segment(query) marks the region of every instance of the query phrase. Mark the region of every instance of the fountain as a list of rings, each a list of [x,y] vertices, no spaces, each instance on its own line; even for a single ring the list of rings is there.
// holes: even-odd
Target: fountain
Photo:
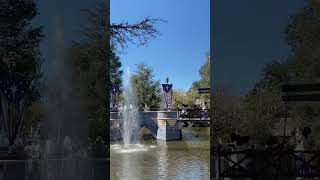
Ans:
[[[44,102],[47,116],[45,118],[42,125],[42,135],[44,138],[40,143],[42,147],[41,150],[40,171],[41,180],[61,180],[66,179],[70,180],[87,179],[91,166],[86,156],[85,146],[87,139],[87,128],[86,119],[87,115],[77,89],[78,85],[72,75],[69,67],[65,60],[63,51],[64,47],[64,41],[61,18],[57,17],[55,22],[56,32],[55,30],[56,42],[53,48],[56,50],[54,55],[50,62],[50,69],[47,75],[47,88],[44,95]]]
[[[132,80],[129,69],[127,69],[126,75],[125,80],[126,78],[126,83],[124,89],[124,105],[122,109],[121,116],[121,123],[120,121],[121,127],[121,131],[124,148],[128,148],[130,144],[139,144],[139,138],[140,128],[139,115],[135,93],[132,87]]]
[[[50,60],[47,65],[48,69],[44,70],[47,84],[44,92],[42,101],[45,111],[45,116],[41,121],[39,133],[32,136],[32,140],[24,149],[28,156],[27,159],[19,160],[2,161],[0,168],[0,179],[21,179],[44,180],[83,180],[106,179],[108,175],[105,170],[108,168],[107,159],[92,159],[88,157],[88,117],[85,99],[79,90],[81,86],[77,82],[78,78],[73,75],[71,69],[64,53],[65,48],[61,18],[56,16],[55,23],[55,35],[54,37],[55,43],[48,43],[53,46],[48,48],[55,50],[54,54],[49,54]],[[126,115],[131,117],[131,114]]]
[[[115,124],[119,122],[111,131],[111,138],[117,140],[122,138],[125,150],[126,149],[129,151],[133,151],[132,147],[142,148],[139,146],[140,131],[141,127],[147,128],[152,136],[156,139],[163,140],[181,140],[182,136],[181,123],[177,122],[177,111],[172,111],[172,84],[168,84],[168,78],[167,80],[167,84],[162,84],[163,88],[162,105],[161,111],[138,111],[135,93],[132,88],[132,84],[131,80],[130,71],[128,70],[125,75],[126,85],[125,83],[124,94],[125,102],[119,113],[117,112],[111,112],[110,118],[113,122]],[[110,148],[116,148],[115,150],[121,149],[121,147],[117,145]],[[119,131],[121,132],[120,135],[123,137],[119,137]]]

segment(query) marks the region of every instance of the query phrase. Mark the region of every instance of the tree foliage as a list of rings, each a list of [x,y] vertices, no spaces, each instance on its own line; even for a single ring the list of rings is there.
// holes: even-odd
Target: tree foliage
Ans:
[[[0,22],[1,20],[0,29],[0,74],[4,76],[9,73],[19,74],[32,81],[31,96],[30,96],[32,103],[40,98],[40,93],[41,87],[40,79],[42,75],[41,68],[42,60],[40,55],[39,44],[42,37],[42,27],[34,27],[31,22],[37,14],[36,4],[32,1],[14,0],[1,1],[0,14]]]
[[[320,78],[320,38],[319,34],[320,26],[320,2],[316,0],[310,0],[302,11],[293,17],[287,29],[287,39],[288,43],[292,50],[292,56],[288,62],[288,66],[290,75],[290,79],[297,81],[319,82]],[[320,144],[319,140],[320,134],[317,129],[320,129],[320,124],[317,120],[320,115],[320,103],[295,103],[297,104],[290,105],[290,109],[289,113],[291,117],[294,117],[296,126],[302,127],[307,126],[312,127],[314,139]]]
[[[111,48],[110,51],[110,74],[111,84],[113,85],[120,86],[121,88],[122,84],[123,80],[122,81],[123,70],[121,70],[122,65],[120,59],[116,54],[114,48]]]
[[[263,71],[262,79],[258,81],[252,90],[245,95],[242,101],[242,113],[239,114],[242,120],[238,120],[238,126],[243,127],[242,132],[250,135],[253,137],[266,136],[270,135],[271,131],[279,120],[285,116],[284,105],[281,99],[281,85],[290,82],[318,82],[320,78],[320,38],[319,34],[320,26],[320,5],[319,1],[311,0],[307,4],[299,13],[292,17],[286,29],[286,39],[291,49],[290,53],[285,61],[274,61],[266,65]],[[293,118],[293,122],[287,122],[295,127],[301,128],[308,126],[313,128],[314,141],[320,138],[320,133],[317,133],[320,126],[316,119],[320,116],[320,107],[319,103],[290,103],[288,110],[289,117]],[[230,129],[230,125],[223,125],[217,125],[217,129]],[[216,102],[212,105],[217,108],[212,111],[216,112],[220,107],[216,107],[217,100],[213,100]],[[227,117],[230,113],[224,110],[223,117]],[[214,114],[213,117],[218,118],[217,122],[218,124],[220,116]],[[260,142],[266,142],[262,137]]]
[[[82,32],[85,38],[80,42],[75,43],[69,50],[69,58],[71,65],[72,63],[74,77],[81,83],[80,89],[81,95],[85,100],[88,112],[88,117],[90,129],[89,137],[94,140],[101,136],[103,141],[107,140],[109,135],[108,128],[109,124],[107,120],[109,116],[107,109],[110,105],[106,102],[110,102],[109,92],[112,85],[122,86],[122,78],[121,61],[117,54],[119,46],[124,49],[127,45],[127,43],[131,43],[139,45],[144,45],[148,40],[157,36],[158,32],[155,27],[155,23],[159,20],[147,18],[146,19],[134,24],[130,24],[126,22],[120,23],[114,23],[110,24],[108,18],[109,18],[110,10],[106,8],[106,4],[102,3],[93,10],[83,10],[86,14],[88,18],[88,25],[82,27]],[[153,100],[151,104],[155,104],[156,99],[152,96],[151,97]]]
[[[188,104],[194,104],[198,98],[205,102],[210,102],[210,95],[208,94],[199,94],[198,91],[199,88],[209,88],[210,86],[210,57],[211,56],[207,55],[207,59],[205,63],[205,64],[202,65],[199,71],[200,76],[200,80],[196,81],[192,84],[192,86],[187,93],[188,97],[189,97],[188,102]]]
[[[25,78],[32,82],[28,96],[28,106],[26,110],[25,122],[26,126],[23,130],[29,132],[31,127],[34,123],[39,121],[42,111],[35,110],[38,103],[43,85],[41,80],[42,74],[41,70],[42,60],[40,53],[39,44],[43,36],[42,31],[42,27],[38,27],[31,24],[32,20],[37,16],[37,9],[36,5],[33,1],[13,0],[2,0],[0,8],[0,76],[3,78],[9,75],[12,75]]]
[[[111,40],[112,44],[119,44],[122,48],[127,46],[128,41],[129,42],[138,45],[142,46],[147,44],[150,39],[156,38],[159,33],[157,29],[155,27],[156,23],[160,21],[164,22],[163,20],[146,17],[145,19],[139,22],[132,24],[127,23],[129,22],[124,22],[116,24],[116,23],[110,25],[110,27],[111,33],[110,31]]]
[[[107,24],[106,14],[100,14],[94,18],[88,14],[89,21],[87,27],[82,27],[82,31],[85,38],[81,41],[75,42],[66,50],[67,54],[67,59],[74,81],[78,82],[79,86],[78,92],[86,112],[89,129],[88,136],[94,143],[98,138],[102,142],[107,142],[109,135],[108,129],[109,124],[106,117],[109,117],[109,112],[107,108],[109,107],[109,96],[110,88],[112,83],[121,84],[121,72],[119,69],[121,64],[113,49],[109,44],[109,38],[105,28]],[[106,9],[106,5],[100,5],[99,9]]]
[[[174,108],[175,106],[176,108],[179,107],[181,108],[183,104],[190,104],[188,103],[189,99],[186,92],[182,90],[176,89],[178,90],[173,90],[173,94],[172,96]]]
[[[160,90],[161,92],[160,85],[160,81],[158,80],[154,80],[153,70],[145,64],[142,63],[137,65],[137,67],[136,74],[132,76],[132,80],[134,89],[136,94],[138,105],[147,105],[150,107],[159,107],[160,103]]]
[[[157,23],[162,22],[167,22],[161,19],[147,17],[140,21],[135,23],[130,23],[125,21],[118,23],[113,23],[107,24],[107,19],[110,9],[106,9],[101,3],[94,11],[90,10],[84,10],[88,15],[89,20],[97,24],[101,24],[104,26],[94,26],[84,27],[84,32],[88,37],[100,39],[103,35],[103,33],[108,33],[108,36],[110,36],[111,45],[116,49],[119,47],[123,49],[127,47],[129,42],[130,43],[141,46],[146,45],[151,39],[155,38],[160,35],[159,31],[155,27]]]
[[[107,139],[108,133],[106,133],[107,122],[105,117],[106,115],[107,102],[106,79],[106,59],[105,55],[108,52],[104,45],[104,41],[96,40],[86,44],[76,43],[68,50],[68,58],[70,65],[73,76],[73,80],[78,82],[80,87],[79,92],[81,100],[82,99],[88,113],[88,123],[90,127],[89,130],[89,136],[92,140],[99,136]]]

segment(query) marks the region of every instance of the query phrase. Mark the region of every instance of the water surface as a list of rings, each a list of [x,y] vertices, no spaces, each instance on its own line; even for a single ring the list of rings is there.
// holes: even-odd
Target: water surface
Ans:
[[[111,170],[111,180],[189,180],[209,180],[210,162],[209,128],[183,128],[183,140],[181,141],[143,140],[140,145],[131,145],[125,149],[120,142],[111,143],[111,160],[110,164]]]

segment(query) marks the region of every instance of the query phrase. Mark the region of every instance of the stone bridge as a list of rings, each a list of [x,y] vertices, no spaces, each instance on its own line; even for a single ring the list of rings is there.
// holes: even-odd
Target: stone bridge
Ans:
[[[182,128],[181,123],[182,122],[178,121],[178,115],[179,117],[178,111],[140,111],[139,113],[139,117],[141,121],[140,123],[141,127],[147,128],[155,139],[164,140],[181,140],[182,138],[182,134],[181,130]],[[112,140],[120,139],[121,137],[121,133],[119,127],[119,123],[120,113],[118,112],[111,112],[110,118],[111,124],[111,133],[110,135]]]

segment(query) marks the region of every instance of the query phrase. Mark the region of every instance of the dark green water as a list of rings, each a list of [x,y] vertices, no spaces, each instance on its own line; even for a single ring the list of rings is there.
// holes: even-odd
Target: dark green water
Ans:
[[[183,131],[183,141],[172,141],[146,140],[142,141],[140,145],[132,145],[129,149],[124,149],[120,143],[115,142],[111,144],[111,161],[110,165],[111,169],[111,180],[189,180],[209,180],[210,164],[210,159],[209,128],[185,128]]]

